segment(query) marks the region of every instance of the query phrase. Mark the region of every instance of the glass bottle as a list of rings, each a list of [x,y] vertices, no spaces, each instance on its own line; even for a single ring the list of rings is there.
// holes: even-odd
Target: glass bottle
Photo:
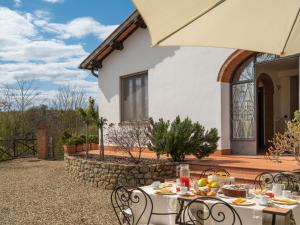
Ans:
[[[179,168],[179,176],[180,174],[179,179],[180,185],[183,186],[187,187],[188,191],[190,190],[190,173],[189,164],[181,164]]]

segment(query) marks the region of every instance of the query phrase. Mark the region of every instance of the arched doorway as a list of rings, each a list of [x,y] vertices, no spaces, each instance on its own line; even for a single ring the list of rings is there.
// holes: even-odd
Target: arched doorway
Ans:
[[[236,50],[224,63],[219,73],[218,81],[230,84],[224,86],[229,88],[230,95],[229,99],[230,105],[230,110],[229,114],[230,126],[228,130],[230,134],[230,149],[233,154],[240,154],[255,155],[258,153],[263,153],[273,136],[277,132],[283,132],[286,128],[286,120],[291,118],[294,111],[299,108],[299,56],[285,57],[280,57],[270,54],[260,53],[240,50]],[[228,98],[222,98],[222,102],[228,102]]]
[[[257,78],[256,83],[257,103],[256,101],[257,115],[257,152],[263,154],[269,145],[268,139],[269,141],[273,137],[274,131],[274,114],[273,112],[274,108],[273,103],[274,87],[272,79],[269,75],[265,74],[260,74]]]

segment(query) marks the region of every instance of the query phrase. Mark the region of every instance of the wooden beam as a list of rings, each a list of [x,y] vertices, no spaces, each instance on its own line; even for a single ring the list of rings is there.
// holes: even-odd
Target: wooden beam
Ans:
[[[102,62],[97,60],[93,60],[91,64],[92,68],[97,68],[98,69],[102,68]]]
[[[115,40],[113,41],[109,44],[113,49],[119,50],[122,50],[124,48],[123,43]]]
[[[138,17],[134,19],[134,24],[137,25],[137,26],[142,28],[145,29],[147,28],[147,26],[142,18],[143,17],[138,16]]]

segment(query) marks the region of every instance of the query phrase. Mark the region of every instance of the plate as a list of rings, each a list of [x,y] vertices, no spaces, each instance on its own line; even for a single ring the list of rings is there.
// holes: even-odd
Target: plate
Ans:
[[[233,197],[227,196],[222,193],[217,193],[217,196],[221,198],[225,198],[230,199],[236,198],[237,197]],[[247,200],[248,199],[252,199],[256,196],[253,194],[248,194]]]
[[[236,198],[234,197],[227,196],[222,193],[217,193],[217,196],[221,198],[225,198],[230,199]]]
[[[260,206],[272,206],[274,204],[271,202],[264,204],[257,202]]]
[[[293,199],[281,199],[285,201],[281,201],[276,199],[271,199],[271,202],[278,204],[285,205],[294,205],[298,204],[298,201]]]
[[[152,187],[153,190],[161,190],[165,188],[162,187]]]
[[[175,195],[178,193],[174,192],[164,192],[159,190],[155,192],[155,194],[162,195]]]
[[[236,204],[232,202],[230,203],[237,206],[251,206],[257,204],[255,202],[247,200],[247,201],[244,202],[239,204]]]
[[[178,195],[182,196],[186,196],[191,197],[189,196],[194,196],[196,195],[191,192],[181,193],[183,192],[177,192]]]
[[[159,186],[159,187],[164,188],[168,187],[172,187],[174,185],[171,183],[161,183]]]

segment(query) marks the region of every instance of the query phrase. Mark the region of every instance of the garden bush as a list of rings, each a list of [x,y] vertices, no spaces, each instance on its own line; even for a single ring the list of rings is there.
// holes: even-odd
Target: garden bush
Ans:
[[[149,123],[146,134],[149,139],[149,142],[147,146],[149,150],[155,152],[158,160],[160,159],[160,155],[161,155],[166,153],[166,145],[167,139],[168,129],[170,125],[169,121],[165,121],[161,118],[158,122],[155,122],[151,117],[149,120]]]
[[[62,137],[62,140],[63,144],[68,145],[79,145],[84,143],[86,139],[81,136],[79,136],[73,135],[65,131]]]
[[[186,155],[191,155],[191,154],[200,159],[207,156],[215,151],[217,147],[217,143],[219,139],[217,129],[213,128],[208,131],[201,125],[198,122],[194,123],[188,118],[181,120],[178,115],[175,120],[170,124],[169,121],[165,121],[160,118],[158,122],[154,122],[153,119],[150,119],[147,134],[151,142],[148,145],[149,150],[156,152],[158,158],[162,154],[167,154],[171,156],[173,160],[177,162],[184,160]]]
[[[70,137],[64,141],[64,144],[69,145],[77,145],[78,143],[78,139],[74,136],[72,136]]]
[[[64,132],[61,139],[62,139],[63,143],[66,143],[68,139],[72,137],[72,136],[68,131],[64,131]]]
[[[89,135],[89,143],[94,143],[98,144],[99,142],[99,136],[97,135]]]
[[[119,125],[111,124],[108,129],[108,132],[106,136],[109,143],[115,146],[121,150],[129,155],[131,160],[132,161],[137,164],[141,162],[141,154],[145,149],[149,141],[149,139],[146,134],[146,131],[147,127],[145,123],[140,121],[134,121],[134,122],[126,124]],[[137,150],[139,154],[134,154],[133,150]]]
[[[4,147],[0,146],[0,161],[4,161],[10,159],[11,159],[8,154],[5,153],[6,151]]]

